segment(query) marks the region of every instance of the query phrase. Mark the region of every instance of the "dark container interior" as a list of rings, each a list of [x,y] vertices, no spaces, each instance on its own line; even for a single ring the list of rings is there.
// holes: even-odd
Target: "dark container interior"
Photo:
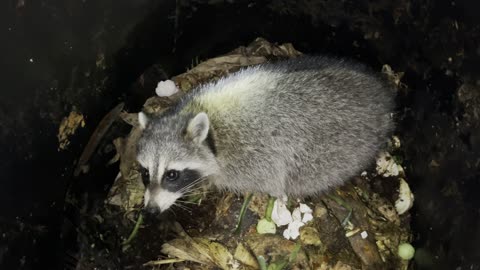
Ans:
[[[204,1],[100,0],[96,1],[50,0],[41,1],[7,0],[0,4],[1,43],[0,98],[0,269],[65,269],[65,253],[77,243],[71,233],[72,220],[81,218],[65,207],[66,189],[76,185],[77,192],[88,193],[91,198],[103,199],[119,168],[110,167],[96,168],[96,174],[73,179],[73,169],[89,137],[102,117],[122,100],[129,111],[138,111],[146,98],[153,94],[154,85],[147,80],[143,91],[131,86],[154,64],[163,68],[165,79],[183,72],[196,59],[207,59],[247,44],[257,37],[263,37],[272,42],[291,42],[301,52],[315,54],[331,54],[358,59],[378,70],[387,63],[396,71],[406,72],[402,82],[408,86],[408,91],[398,99],[399,113],[402,117],[396,132],[403,140],[407,173],[416,198],[413,214],[414,245],[420,255],[414,262],[413,269],[480,269],[480,199],[478,195],[480,188],[480,31],[480,2],[472,0],[434,1],[391,0],[297,1],[276,0],[264,1]],[[74,109],[83,113],[88,124],[76,133],[67,151],[59,151],[57,136],[59,123]],[[108,152],[98,159],[110,158]]]

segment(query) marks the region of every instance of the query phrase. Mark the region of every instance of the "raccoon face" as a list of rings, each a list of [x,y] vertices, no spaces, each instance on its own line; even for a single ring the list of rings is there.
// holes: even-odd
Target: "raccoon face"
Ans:
[[[160,213],[171,207],[177,199],[199,187],[206,179],[210,175],[214,174],[218,167],[213,152],[206,141],[210,131],[208,116],[204,113],[200,113],[193,117],[175,115],[149,120],[143,113],[139,113],[139,122],[143,132],[137,147],[137,160],[141,167],[142,180],[146,188],[144,200],[146,210],[151,213]]]

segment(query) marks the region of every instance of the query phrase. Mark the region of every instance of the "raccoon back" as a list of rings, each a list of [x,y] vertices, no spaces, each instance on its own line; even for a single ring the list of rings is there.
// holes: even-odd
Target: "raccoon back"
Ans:
[[[205,110],[209,116],[213,130],[218,162],[223,171],[223,175],[212,180],[221,188],[243,191],[257,190],[279,196],[284,194],[299,196],[312,195],[344,182],[357,174],[372,162],[378,152],[382,148],[394,126],[391,117],[394,107],[394,91],[387,82],[359,64],[335,58],[303,56],[289,60],[249,67],[226,77],[217,82],[205,85],[189,94],[178,107],[178,111],[197,113]]]

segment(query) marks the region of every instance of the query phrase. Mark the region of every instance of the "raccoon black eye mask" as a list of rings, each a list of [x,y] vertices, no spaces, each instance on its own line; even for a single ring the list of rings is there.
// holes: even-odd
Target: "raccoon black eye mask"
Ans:
[[[166,190],[170,192],[177,192],[187,187],[191,184],[197,180],[201,178],[200,173],[194,170],[185,169],[182,171],[172,170],[166,171],[164,175],[160,184],[154,183],[151,185],[157,185],[157,186]],[[150,187],[150,176],[147,169],[141,168],[142,179],[145,187]]]
[[[288,60],[248,67],[232,74],[216,82],[200,86],[190,92],[173,108],[159,116],[151,117],[139,112],[139,122],[143,132],[137,146],[139,162],[149,173],[142,172],[146,185],[145,202],[147,209],[160,212],[164,211],[174,204],[177,199],[206,182],[222,190],[267,193],[273,196],[286,196],[303,197],[317,194],[344,183],[370,165],[383,147],[394,127],[391,116],[394,110],[395,92],[386,81],[360,64],[340,59],[321,57],[303,56]]]

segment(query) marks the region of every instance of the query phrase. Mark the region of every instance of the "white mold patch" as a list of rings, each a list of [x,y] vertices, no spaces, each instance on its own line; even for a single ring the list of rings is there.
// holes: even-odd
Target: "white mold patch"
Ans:
[[[389,153],[385,152],[384,152],[382,153],[381,153],[377,160],[376,164],[376,168],[377,174],[387,177],[394,176],[403,175],[404,173],[402,166],[396,163],[394,159]]]
[[[167,81],[160,81],[157,85],[156,89],[155,90],[156,94],[160,97],[166,97],[171,96],[178,92],[179,90],[176,86],[174,82],[170,80],[165,80]]]
[[[292,239],[295,240],[300,234],[300,228],[306,224],[302,222],[297,220],[295,220],[290,223],[289,224],[287,228],[283,233],[284,238],[288,239]]]
[[[399,197],[395,202],[395,207],[398,214],[401,215],[408,211],[413,205],[414,200],[414,196],[410,189],[408,184],[404,179],[400,178],[399,193]]]
[[[300,228],[313,219],[313,211],[308,205],[301,203],[291,213],[287,208],[285,204],[286,200],[278,199],[274,202],[273,209],[271,217],[273,222],[278,226],[289,225],[283,232],[283,236],[287,239],[297,239],[300,234]]]
[[[291,212],[288,210],[285,204],[282,199],[279,199],[275,200],[271,216],[272,221],[278,226],[283,226],[288,224],[293,221]]]

